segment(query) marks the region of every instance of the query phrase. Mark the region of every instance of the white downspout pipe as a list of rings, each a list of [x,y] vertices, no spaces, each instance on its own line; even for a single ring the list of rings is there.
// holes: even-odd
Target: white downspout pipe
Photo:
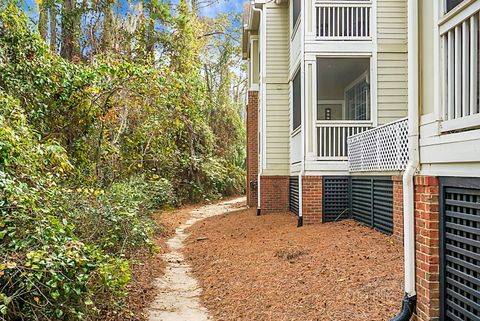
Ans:
[[[266,78],[266,20],[264,16],[263,8],[261,9],[255,7],[255,1],[251,1],[252,11],[259,12],[260,16],[261,26],[260,42],[261,58],[260,56],[261,72],[260,70],[261,78],[260,86],[261,94],[261,103],[260,107],[261,109],[260,118],[258,119],[259,127],[259,133],[260,131],[259,140],[258,151],[260,156],[259,167],[260,165],[257,181],[257,215],[261,215],[261,177],[263,174],[263,164],[265,155],[263,155],[264,151],[265,138],[263,134],[264,132],[264,127],[266,112],[265,114],[266,100],[266,88],[265,84]]]
[[[413,178],[419,166],[419,67],[418,30],[419,26],[418,17],[418,0],[408,0],[408,105],[409,151],[410,159],[403,177],[404,209],[404,240],[405,262],[405,291],[408,296],[416,296],[415,283],[415,233],[414,210],[414,185]]]
[[[409,129],[408,137],[409,161],[403,177],[404,248],[405,297],[403,301],[401,312],[390,321],[405,321],[410,320],[415,308],[416,300],[415,272],[415,230],[414,199],[414,176],[419,167],[419,67],[418,30],[419,26],[418,17],[418,0],[408,0],[408,131]]]
[[[297,32],[301,32],[300,36],[302,40],[301,55],[302,56],[300,69],[301,79],[301,89],[302,104],[301,117],[301,148],[302,158],[301,169],[299,177],[299,218],[297,226],[302,228],[303,224],[303,180],[305,175],[306,169],[306,153],[307,147],[305,146],[306,138],[306,116],[308,108],[312,108],[306,104],[308,100],[305,96],[308,81],[306,78],[306,74],[307,74],[305,70],[306,66],[305,61],[305,34],[304,30],[306,29],[305,25],[306,21],[306,7],[304,4],[301,11],[301,22],[299,28]],[[307,120],[311,123],[311,118]],[[310,92],[307,94],[312,95],[312,93]]]

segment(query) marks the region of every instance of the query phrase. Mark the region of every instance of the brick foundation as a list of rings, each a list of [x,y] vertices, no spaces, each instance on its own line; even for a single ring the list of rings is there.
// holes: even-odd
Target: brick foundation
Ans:
[[[289,210],[289,176],[261,176],[260,181],[261,179],[261,213],[266,214],[274,212],[284,212]]]
[[[303,220],[304,224],[322,223],[322,208],[323,207],[322,200],[323,193],[322,192],[322,176],[304,176],[302,179],[302,185],[303,193],[302,197],[303,203]]]
[[[403,176],[392,176],[393,186],[393,235],[403,240],[404,229],[403,220]]]
[[[248,100],[246,118],[247,140],[246,138],[247,148],[247,180],[246,184],[247,200],[247,205],[250,207],[257,207],[257,198],[258,162],[258,91],[248,91]]]
[[[440,312],[439,309],[439,300],[440,296],[439,291],[439,183],[437,177],[421,176],[415,177],[415,214],[416,236],[416,277],[417,299],[417,321],[429,321],[438,320]]]

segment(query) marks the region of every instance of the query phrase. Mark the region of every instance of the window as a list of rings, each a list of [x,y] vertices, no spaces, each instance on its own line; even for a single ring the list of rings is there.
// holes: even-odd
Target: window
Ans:
[[[462,2],[465,0],[446,0],[446,11],[447,13],[454,9],[457,6]]]
[[[301,0],[293,0],[293,20],[292,18],[293,23],[292,28],[295,28],[297,24],[298,20],[300,16],[301,10]]]
[[[301,73],[299,70],[293,80],[293,130],[295,130],[300,127],[301,123],[301,106],[302,102],[301,95]]]
[[[370,91],[366,76],[358,82],[345,92],[346,110],[347,115],[347,119],[352,120],[370,120],[370,108],[369,104],[370,98]]]

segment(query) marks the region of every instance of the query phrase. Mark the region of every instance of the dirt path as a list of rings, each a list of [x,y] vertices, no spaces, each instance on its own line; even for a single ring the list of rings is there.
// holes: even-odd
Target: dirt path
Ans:
[[[200,304],[199,297],[201,293],[201,289],[196,279],[191,276],[191,267],[185,260],[182,251],[184,246],[184,242],[189,235],[186,230],[194,224],[206,218],[239,210],[238,204],[244,201],[244,197],[224,202],[206,206],[192,211],[190,219],[176,230],[175,235],[167,242],[170,252],[166,253],[163,257],[168,264],[164,276],[155,281],[155,286],[158,290],[158,294],[149,311],[149,321],[205,321],[210,320],[207,310]]]

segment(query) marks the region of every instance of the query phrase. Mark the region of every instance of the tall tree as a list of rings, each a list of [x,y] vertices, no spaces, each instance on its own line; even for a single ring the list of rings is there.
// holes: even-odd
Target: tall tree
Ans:
[[[105,52],[112,50],[113,42],[114,25],[113,27],[114,20],[114,16],[113,9],[114,11],[115,0],[105,0],[103,6],[103,22],[101,46],[102,46],[102,51]]]
[[[50,0],[49,12],[50,16],[50,49],[53,53],[57,51],[57,19],[58,13],[57,8],[57,4],[54,0]]]
[[[48,9],[47,4],[46,2],[41,0],[37,0],[37,6],[39,10],[39,19],[38,26],[39,32],[41,37],[46,41],[48,32]]]
[[[80,22],[80,12],[79,7],[76,0],[64,0],[63,3],[61,15],[61,36],[62,40],[60,53],[62,57],[71,61],[79,58],[80,53],[79,44]]]

